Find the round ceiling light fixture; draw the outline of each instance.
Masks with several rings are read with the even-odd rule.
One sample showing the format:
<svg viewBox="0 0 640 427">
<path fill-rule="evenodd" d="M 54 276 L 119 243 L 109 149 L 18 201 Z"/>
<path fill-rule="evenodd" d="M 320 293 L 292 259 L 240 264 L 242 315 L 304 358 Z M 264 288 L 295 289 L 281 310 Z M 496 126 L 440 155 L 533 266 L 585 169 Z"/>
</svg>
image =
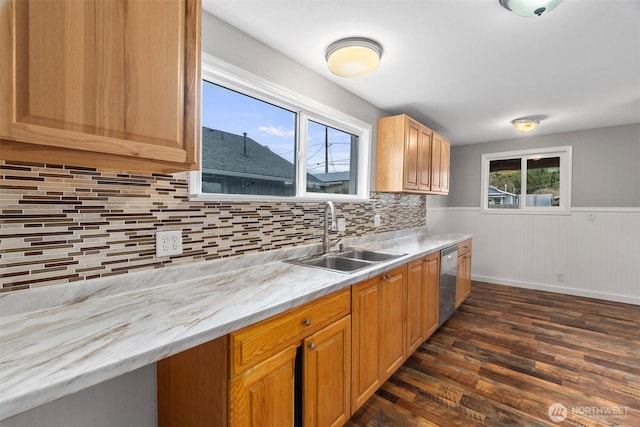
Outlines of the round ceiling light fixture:
<svg viewBox="0 0 640 427">
<path fill-rule="evenodd" d="M 540 16 L 544 13 L 553 9 L 562 1 L 560 0 L 498 0 L 501 6 L 515 13 L 520 16 L 526 17 L 535 16 Z"/>
<path fill-rule="evenodd" d="M 365 75 L 375 70 L 378 65 L 383 52 L 381 45 L 375 41 L 370 39 L 359 37 L 349 37 L 334 42 L 327 48 L 325 57 L 329 70 L 340 77 L 356 77 Z"/>
<path fill-rule="evenodd" d="M 531 119 L 524 118 L 520 119 L 516 119 L 511 121 L 511 122 L 517 131 L 524 134 L 529 133 L 535 130 L 540 122 L 540 121 L 536 119 Z"/>
</svg>

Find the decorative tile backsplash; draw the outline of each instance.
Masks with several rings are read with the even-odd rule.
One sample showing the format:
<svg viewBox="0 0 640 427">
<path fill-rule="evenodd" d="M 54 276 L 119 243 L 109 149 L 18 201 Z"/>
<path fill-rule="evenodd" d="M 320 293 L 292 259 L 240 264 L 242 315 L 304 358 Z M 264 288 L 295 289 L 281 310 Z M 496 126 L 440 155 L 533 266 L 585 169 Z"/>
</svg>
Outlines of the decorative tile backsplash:
<svg viewBox="0 0 640 427">
<path fill-rule="evenodd" d="M 321 242 L 324 217 L 324 204 L 319 202 L 214 202 L 188 201 L 187 174 L 163 175 L 140 175 L 78 167 L 0 161 L 0 269 L 1 292 L 120 274 L 141 269 L 160 268 L 166 266 Z M 354 236 L 424 226 L 426 219 L 426 196 L 385 193 L 372 193 L 370 202 L 336 202 L 337 214 L 346 219 L 347 231 L 340 236 Z M 155 234 L 157 230 L 182 230 L 183 255 L 158 258 L 155 254 Z M 373 218 L 375 214 L 381 215 L 382 226 L 374 229 Z"/>
</svg>

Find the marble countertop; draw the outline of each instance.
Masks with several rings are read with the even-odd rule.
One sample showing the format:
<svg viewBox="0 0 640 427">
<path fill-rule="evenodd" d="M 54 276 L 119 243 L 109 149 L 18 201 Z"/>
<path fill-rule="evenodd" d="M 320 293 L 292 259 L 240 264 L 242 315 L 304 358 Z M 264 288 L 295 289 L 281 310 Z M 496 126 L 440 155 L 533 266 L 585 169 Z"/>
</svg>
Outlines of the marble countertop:
<svg viewBox="0 0 640 427">
<path fill-rule="evenodd" d="M 0 420 L 155 362 L 159 360 L 371 277 L 423 255 L 470 238 L 467 234 L 429 234 L 421 228 L 344 240 L 345 245 L 399 252 L 408 254 L 349 275 L 285 263 L 281 260 L 319 252 L 319 245 L 314 245 L 139 272 L 101 279 L 0 294 Z"/>
</svg>

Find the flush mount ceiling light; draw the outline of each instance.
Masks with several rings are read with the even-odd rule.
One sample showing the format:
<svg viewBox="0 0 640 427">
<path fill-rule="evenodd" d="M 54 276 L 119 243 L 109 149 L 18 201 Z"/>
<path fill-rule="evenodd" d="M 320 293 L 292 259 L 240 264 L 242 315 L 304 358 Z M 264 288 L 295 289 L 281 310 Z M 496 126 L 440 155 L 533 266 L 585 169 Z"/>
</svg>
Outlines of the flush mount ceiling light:
<svg viewBox="0 0 640 427">
<path fill-rule="evenodd" d="M 511 121 L 511 122 L 517 131 L 524 134 L 534 131 L 540 122 L 535 119 L 516 119 Z"/>
<path fill-rule="evenodd" d="M 560 0 L 498 0 L 503 7 L 515 13 L 520 16 L 528 17 L 533 16 L 540 16 L 544 13 L 553 9 L 562 1 Z"/>
<path fill-rule="evenodd" d="M 326 60 L 330 71 L 339 76 L 344 77 L 358 77 L 369 73 L 376 69 L 382 54 L 383 50 L 380 44 L 370 39 L 358 37 L 351 37 L 336 41 L 329 46 L 326 51 Z"/>
</svg>

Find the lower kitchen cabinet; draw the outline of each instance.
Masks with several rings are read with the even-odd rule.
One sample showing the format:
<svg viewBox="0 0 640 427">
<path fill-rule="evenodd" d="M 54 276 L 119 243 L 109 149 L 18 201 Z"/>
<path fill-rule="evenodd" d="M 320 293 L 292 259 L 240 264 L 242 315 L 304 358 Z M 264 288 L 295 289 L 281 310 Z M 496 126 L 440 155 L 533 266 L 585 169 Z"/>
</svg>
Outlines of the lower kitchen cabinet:
<svg viewBox="0 0 640 427">
<path fill-rule="evenodd" d="M 351 289 L 345 289 L 244 328 L 225 336 L 162 360 L 157 365 L 158 389 L 158 427 L 223 426 L 239 427 L 274 426 L 291 426 L 301 421 L 303 426 L 316 427 L 340 426 L 350 418 L 351 344 Z"/>
<path fill-rule="evenodd" d="M 275 426 L 336 427 L 343 425 L 438 327 L 440 252 L 435 252 L 421 258 L 339 291 L 160 361 L 157 365 L 158 391 L 158 427 L 225 426 L 238 427 Z M 458 275 L 456 290 L 456 307 L 470 293 L 471 239 L 459 244 Z"/>
<path fill-rule="evenodd" d="M 406 271 L 406 266 L 402 266 L 379 276 L 352 286 L 352 412 L 355 412 L 406 359 Z"/>
<path fill-rule="evenodd" d="M 439 279 L 439 253 L 434 253 L 423 258 L 415 260 L 409 263 L 407 269 L 407 352 L 407 356 L 411 354 L 435 331 L 438 325 Z"/>
<path fill-rule="evenodd" d="M 305 339 L 303 348 L 304 384 L 303 382 L 304 397 L 303 404 L 304 426 L 325 426 L 338 427 L 347 422 L 351 414 L 351 316 L 347 316 L 330 325 L 313 335 Z M 290 425 L 275 423 L 271 425 Z"/>
<path fill-rule="evenodd" d="M 352 408 L 354 413 L 372 395 L 382 383 L 379 373 L 379 362 L 380 310 L 380 299 L 379 278 L 374 278 L 352 286 Z"/>
<path fill-rule="evenodd" d="M 273 426 L 278 425 L 293 426 L 294 414 L 294 400 L 295 390 L 294 383 L 296 352 L 296 347 L 292 346 L 229 381 L 229 426 Z"/>
<path fill-rule="evenodd" d="M 380 367 L 381 383 L 387 380 L 402 364 L 406 358 L 406 350 L 405 346 L 406 336 L 406 267 L 402 267 L 391 271 L 382 277 L 380 285 L 381 289 L 380 320 L 381 323 L 380 350 L 381 355 L 380 360 L 381 365 Z"/>
<path fill-rule="evenodd" d="M 456 309 L 467 297 L 471 291 L 471 240 L 467 240 L 458 244 L 458 264 L 456 286 L 456 304 L 455 302 Z"/>
</svg>

